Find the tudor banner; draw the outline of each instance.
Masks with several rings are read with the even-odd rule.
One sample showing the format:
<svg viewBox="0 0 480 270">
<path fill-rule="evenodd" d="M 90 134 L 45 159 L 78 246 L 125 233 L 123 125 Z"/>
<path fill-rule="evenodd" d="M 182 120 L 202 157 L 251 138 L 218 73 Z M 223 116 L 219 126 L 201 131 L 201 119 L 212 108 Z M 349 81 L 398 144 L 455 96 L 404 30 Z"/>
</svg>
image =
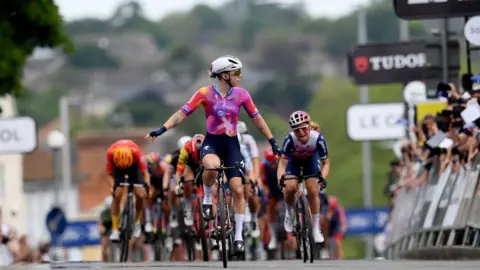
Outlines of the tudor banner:
<svg viewBox="0 0 480 270">
<path fill-rule="evenodd" d="M 424 69 L 427 62 L 425 50 L 425 42 L 406 42 L 404 43 L 380 44 L 372 44 L 355 47 L 348 55 L 349 75 L 354 79 L 357 84 L 363 84 L 400 83 L 405 83 L 411 81 L 423 79 Z"/>
<path fill-rule="evenodd" d="M 439 19 L 449 17 L 460 17 L 478 15 L 480 12 L 480 1 L 476 0 L 394 0 L 394 8 L 395 12 L 399 18 L 410 20 L 417 19 Z"/>
</svg>

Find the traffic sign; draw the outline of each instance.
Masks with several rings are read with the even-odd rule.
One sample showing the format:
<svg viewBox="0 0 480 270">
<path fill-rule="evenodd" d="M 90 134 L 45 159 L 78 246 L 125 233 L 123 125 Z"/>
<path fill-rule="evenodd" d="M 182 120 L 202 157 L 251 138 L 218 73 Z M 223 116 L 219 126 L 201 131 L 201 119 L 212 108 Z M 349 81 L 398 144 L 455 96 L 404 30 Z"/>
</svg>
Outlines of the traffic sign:
<svg viewBox="0 0 480 270">
<path fill-rule="evenodd" d="M 46 225 L 49 231 L 52 235 L 60 235 L 64 233 L 67 226 L 67 220 L 65 214 L 61 208 L 57 207 L 53 207 L 47 215 L 46 220 Z"/>
<path fill-rule="evenodd" d="M 0 118 L 0 154 L 13 153 L 25 153 L 32 152 L 37 146 L 37 134 L 36 125 L 34 119 L 26 116 L 20 117 Z"/>
<path fill-rule="evenodd" d="M 478 46 L 480 45 L 480 16 L 477 16 L 470 18 L 466 24 L 465 23 L 464 32 L 465 38 L 472 44 Z"/>
</svg>

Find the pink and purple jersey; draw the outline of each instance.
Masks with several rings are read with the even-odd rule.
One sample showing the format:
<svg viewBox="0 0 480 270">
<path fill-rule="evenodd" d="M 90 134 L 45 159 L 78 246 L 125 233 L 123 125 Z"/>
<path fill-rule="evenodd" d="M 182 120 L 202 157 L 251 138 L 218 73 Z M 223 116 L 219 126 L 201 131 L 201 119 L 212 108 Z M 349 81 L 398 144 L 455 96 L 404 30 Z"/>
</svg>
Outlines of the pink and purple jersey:
<svg viewBox="0 0 480 270">
<path fill-rule="evenodd" d="M 250 96 L 247 90 L 239 87 L 233 87 L 224 98 L 216 88 L 214 84 L 198 89 L 191 98 L 181 109 L 187 116 L 194 112 L 201 104 L 204 107 L 207 120 L 207 132 L 211 134 L 218 135 L 225 134 L 229 136 L 237 136 L 237 131 L 236 127 L 240 110 L 240 106 L 242 106 L 251 118 L 256 117 L 259 113 Z"/>
</svg>

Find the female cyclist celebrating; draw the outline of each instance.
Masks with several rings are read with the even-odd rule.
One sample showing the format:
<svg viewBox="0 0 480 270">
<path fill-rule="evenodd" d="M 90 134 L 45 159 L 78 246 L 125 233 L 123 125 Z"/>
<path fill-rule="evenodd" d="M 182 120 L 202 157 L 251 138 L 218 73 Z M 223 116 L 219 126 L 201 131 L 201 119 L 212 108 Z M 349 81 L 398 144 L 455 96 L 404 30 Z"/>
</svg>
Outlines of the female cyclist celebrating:
<svg viewBox="0 0 480 270">
<path fill-rule="evenodd" d="M 241 72 L 242 64 L 238 58 L 227 55 L 214 60 L 210 67 L 210 77 L 216 79 L 218 83 L 202 87 L 196 91 L 189 101 L 178 111 L 170 117 L 162 127 L 147 134 L 145 138 L 151 137 L 153 141 L 166 131 L 176 126 L 182 122 L 202 104 L 204 108 L 207 122 L 207 132 L 201 150 L 202 165 L 207 169 L 212 169 L 220 167 L 220 159 L 222 159 L 225 166 L 230 167 L 243 160 L 237 135 L 237 121 L 241 105 L 246 110 L 256 126 L 268 140 L 276 154 L 280 154 L 280 150 L 268 126 L 254 104 L 247 90 L 239 87 L 242 76 Z M 245 208 L 244 188 L 242 184 L 241 174 L 238 170 L 232 169 L 225 172 L 228 179 L 234 200 L 235 224 L 236 224 L 234 244 L 236 253 L 244 253 L 244 244 L 242 236 Z M 216 171 L 205 171 L 202 176 L 204 187 L 203 212 L 204 218 L 208 220 L 213 218 L 212 207 L 212 192 L 216 175 Z"/>
<path fill-rule="evenodd" d="M 300 169 L 303 168 L 303 171 L 309 204 L 312 215 L 312 219 L 315 242 L 320 243 L 324 242 L 324 238 L 320 230 L 320 203 L 318 187 L 319 178 L 328 177 L 330 169 L 330 163 L 328 159 L 328 153 L 326 141 L 321 133 L 317 131 L 318 125 L 312 122 L 308 113 L 301 111 L 296 111 L 290 117 L 289 123 L 292 130 L 285 140 L 283 146 L 284 157 L 279 163 L 277 175 L 278 179 L 285 175 L 285 179 L 298 178 L 300 175 Z M 287 206 L 284 224 L 285 232 L 293 232 L 294 216 L 293 207 L 295 199 L 295 195 L 298 189 L 298 181 L 285 181 L 284 198 Z M 321 179 L 324 188 L 326 184 L 325 179 Z M 320 161 L 322 165 L 321 175 L 319 165 Z"/>
</svg>

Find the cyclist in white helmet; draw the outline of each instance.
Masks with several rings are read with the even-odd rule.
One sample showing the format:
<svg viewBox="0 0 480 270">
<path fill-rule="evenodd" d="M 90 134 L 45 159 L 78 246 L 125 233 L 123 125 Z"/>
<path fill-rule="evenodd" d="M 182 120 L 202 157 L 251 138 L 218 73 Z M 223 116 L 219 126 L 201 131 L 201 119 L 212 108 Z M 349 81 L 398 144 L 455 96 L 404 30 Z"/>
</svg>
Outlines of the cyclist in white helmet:
<svg viewBox="0 0 480 270">
<path fill-rule="evenodd" d="M 170 222 L 169 224 L 171 228 L 178 228 L 178 209 L 176 209 L 177 204 L 175 202 L 177 198 L 176 191 L 176 184 L 175 173 L 181 150 L 186 143 L 191 140 L 192 137 L 188 136 L 183 136 L 178 139 L 177 144 L 177 148 L 171 155 L 171 159 L 169 165 L 169 179 L 170 179 L 169 183 L 163 183 L 168 186 L 164 186 L 164 190 L 168 190 L 168 202 L 171 209 L 170 214 Z"/>
<path fill-rule="evenodd" d="M 253 102 L 248 91 L 240 86 L 243 64 L 238 58 L 230 55 L 225 55 L 214 60 L 210 65 L 210 78 L 214 79 L 216 83 L 207 85 L 199 88 L 185 105 L 168 119 L 163 126 L 151 132 L 145 136 L 154 140 L 170 129 L 181 123 L 197 109 L 203 107 L 205 111 L 207 133 L 201 151 L 202 165 L 207 169 L 219 168 L 222 160 L 226 167 L 234 166 L 243 160 L 238 142 L 236 126 L 241 107 L 246 111 L 258 129 L 268 140 L 273 150 L 277 155 L 281 152 L 268 126 Z M 232 192 L 235 224 L 240 224 L 235 227 L 234 238 L 234 248 L 233 253 L 238 254 L 244 253 L 243 226 L 245 207 L 244 187 L 239 170 L 229 169 L 224 172 L 229 182 Z M 202 178 L 204 187 L 203 210 L 203 218 L 207 220 L 213 220 L 213 192 L 217 171 L 209 170 L 203 173 Z"/>
<path fill-rule="evenodd" d="M 257 144 L 255 140 L 252 135 L 248 134 L 248 130 L 246 124 L 240 120 L 237 124 L 237 131 L 239 135 L 239 139 L 241 148 L 247 152 L 247 156 L 248 162 L 252 168 L 252 170 L 249 177 L 252 183 L 247 183 L 248 193 L 248 198 L 246 206 L 246 210 L 250 213 L 246 213 L 246 217 L 245 222 L 251 223 L 252 235 L 255 238 L 260 236 L 260 232 L 258 222 L 258 213 L 261 207 L 261 203 L 257 195 L 258 191 L 263 189 L 262 182 L 257 180 L 260 179 L 260 169 L 259 152 Z"/>
<path fill-rule="evenodd" d="M 303 111 L 296 111 L 290 115 L 289 124 L 292 130 L 286 138 L 283 145 L 283 159 L 281 159 L 278 166 L 277 176 L 280 180 L 284 175 L 287 180 L 284 181 L 284 199 L 286 203 L 286 212 L 284 222 L 285 231 L 291 233 L 294 228 L 294 212 L 293 208 L 296 194 L 298 190 L 299 178 L 301 169 L 303 169 L 303 174 L 307 191 L 308 200 L 312 216 L 312 224 L 315 242 L 318 243 L 324 243 L 324 238 L 320 229 L 320 201 L 318 189 L 318 183 L 321 182 L 321 188 L 325 188 L 326 184 L 326 180 L 330 171 L 330 163 L 328 157 L 327 145 L 323 136 L 318 130 L 318 125 L 312 121 L 309 114 Z M 320 162 L 322 166 L 320 171 Z"/>
</svg>

